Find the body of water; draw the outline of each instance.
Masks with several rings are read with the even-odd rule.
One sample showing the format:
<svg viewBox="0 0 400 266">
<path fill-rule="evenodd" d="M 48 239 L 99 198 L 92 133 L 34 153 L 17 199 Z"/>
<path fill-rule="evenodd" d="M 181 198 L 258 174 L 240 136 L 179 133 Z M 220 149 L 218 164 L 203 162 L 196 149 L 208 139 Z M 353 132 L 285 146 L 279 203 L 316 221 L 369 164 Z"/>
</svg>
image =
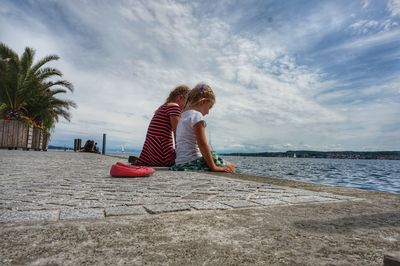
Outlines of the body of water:
<svg viewBox="0 0 400 266">
<path fill-rule="evenodd" d="M 328 185 L 357 188 L 396 193 L 400 193 L 400 160 L 361 160 L 337 159 L 290 158 L 264 157 L 247 157 L 225 156 L 226 159 L 236 164 L 238 173 L 288 179 L 321 184 Z"/>
</svg>

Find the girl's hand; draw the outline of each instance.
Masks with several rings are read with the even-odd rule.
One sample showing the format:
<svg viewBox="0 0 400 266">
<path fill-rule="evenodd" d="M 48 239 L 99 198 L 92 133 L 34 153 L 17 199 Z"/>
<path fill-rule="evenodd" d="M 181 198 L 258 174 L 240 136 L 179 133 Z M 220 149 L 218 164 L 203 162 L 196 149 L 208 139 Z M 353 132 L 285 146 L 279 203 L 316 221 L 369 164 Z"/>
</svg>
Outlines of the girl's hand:
<svg viewBox="0 0 400 266">
<path fill-rule="evenodd" d="M 221 172 L 234 173 L 235 171 L 235 167 L 232 163 L 228 162 L 227 161 L 227 166 L 223 167 L 218 166 L 214 163 L 210 147 L 208 145 L 206 137 L 204 125 L 204 121 L 200 121 L 193 126 L 197 144 L 203 157 L 211 171 L 217 172 Z"/>
<path fill-rule="evenodd" d="M 230 162 L 227 162 L 227 166 L 225 166 L 231 170 L 228 172 L 232 173 L 235 173 L 235 165 Z"/>
<path fill-rule="evenodd" d="M 235 173 L 235 169 L 234 165 L 230 164 L 226 165 L 228 166 L 222 166 L 224 167 L 219 166 L 215 166 L 215 168 L 211 171 L 218 172 Z"/>
</svg>

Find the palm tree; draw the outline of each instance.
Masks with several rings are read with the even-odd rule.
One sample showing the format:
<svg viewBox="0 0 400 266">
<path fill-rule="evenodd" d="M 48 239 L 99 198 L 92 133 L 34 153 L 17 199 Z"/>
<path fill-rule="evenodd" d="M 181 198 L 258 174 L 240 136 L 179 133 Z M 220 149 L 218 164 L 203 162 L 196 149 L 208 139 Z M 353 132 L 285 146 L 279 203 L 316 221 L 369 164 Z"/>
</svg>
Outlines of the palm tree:
<svg viewBox="0 0 400 266">
<path fill-rule="evenodd" d="M 68 111 L 71 107 L 76 107 L 75 103 L 69 100 L 62 100 L 55 97 L 56 94 L 62 93 L 66 93 L 66 90 L 60 88 L 51 90 L 50 89 L 46 89 L 40 94 L 28 101 L 27 108 L 29 112 L 32 119 L 44 127 L 44 128 L 49 129 L 53 127 L 55 123 L 59 121 L 60 116 L 64 118 L 69 122 L 71 117 Z"/>
<path fill-rule="evenodd" d="M 60 116 L 70 121 L 71 116 L 69 112 L 70 107 L 76 108 L 76 104 L 69 100 L 62 100 L 55 97 L 58 94 L 62 93 L 73 92 L 73 85 L 69 82 L 65 80 L 59 80 L 53 81 L 55 77 L 61 77 L 62 73 L 57 69 L 43 66 L 47 63 L 59 59 L 58 55 L 50 55 L 45 57 L 34 64 L 34 59 L 35 51 L 31 48 L 27 47 L 21 57 L 11 49 L 4 44 L 0 42 L 0 113 L 3 109 L 3 114 L 7 112 L 16 116 L 23 115 L 27 116 L 37 124 L 49 130 L 54 126 L 55 122 L 58 122 Z"/>
<path fill-rule="evenodd" d="M 17 54 L 2 43 L 0 43 L 0 102 L 4 106 L 3 110 L 8 109 L 15 110 L 23 108 L 20 101 L 22 92 L 21 90 L 17 89 L 19 66 L 19 59 Z"/>
</svg>

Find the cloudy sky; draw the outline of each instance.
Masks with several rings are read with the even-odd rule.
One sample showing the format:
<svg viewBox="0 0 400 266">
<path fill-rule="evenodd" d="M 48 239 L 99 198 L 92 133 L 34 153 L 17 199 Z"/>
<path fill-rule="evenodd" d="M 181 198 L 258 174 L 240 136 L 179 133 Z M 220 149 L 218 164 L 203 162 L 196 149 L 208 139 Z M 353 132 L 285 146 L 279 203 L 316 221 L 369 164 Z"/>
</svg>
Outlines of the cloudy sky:
<svg viewBox="0 0 400 266">
<path fill-rule="evenodd" d="M 281 151 L 297 149 L 328 150 L 400 150 L 400 0 L 321 0 L 171 1 L 112 1 L 0 0 L 0 40 L 20 54 L 26 46 L 36 49 L 36 59 L 49 54 L 58 54 L 62 59 L 52 64 L 64 73 L 63 78 L 74 83 L 75 91 L 66 96 L 77 103 L 78 108 L 73 110 L 71 124 L 62 119 L 54 129 L 51 144 L 73 146 L 73 138 L 92 138 L 101 143 L 102 134 L 107 133 L 108 146 L 141 149 L 149 122 L 155 109 L 164 101 L 171 89 L 180 84 L 194 85 L 201 81 L 209 83 L 215 91 L 217 102 L 207 118 L 207 130 L 211 136 L 214 149 L 221 151 Z"/>
</svg>

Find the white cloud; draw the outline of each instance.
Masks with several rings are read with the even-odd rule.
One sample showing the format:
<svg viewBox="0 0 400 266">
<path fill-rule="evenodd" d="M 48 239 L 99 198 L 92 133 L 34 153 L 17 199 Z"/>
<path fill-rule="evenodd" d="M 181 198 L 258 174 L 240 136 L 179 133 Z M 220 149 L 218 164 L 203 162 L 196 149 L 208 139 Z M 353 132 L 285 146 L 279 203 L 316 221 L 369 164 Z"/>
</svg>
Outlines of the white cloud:
<svg viewBox="0 0 400 266">
<path fill-rule="evenodd" d="M 379 22 L 375 20 L 361 20 L 354 23 L 349 26 L 350 31 L 355 34 L 364 35 L 378 32 L 383 31 L 388 31 L 398 26 L 397 22 L 390 19 L 388 19 L 381 22 Z"/>
<path fill-rule="evenodd" d="M 78 109 L 72 111 L 72 123 L 61 122 L 57 125 L 52 139 L 54 143 L 71 143 L 74 137 L 101 139 L 102 133 L 107 133 L 110 144 L 141 148 L 149 121 L 154 111 L 164 100 L 174 86 L 184 83 L 192 86 L 201 81 L 209 82 L 217 94 L 217 102 L 208 119 L 215 149 L 228 150 L 233 149 L 259 151 L 270 149 L 280 150 L 302 148 L 328 149 L 350 145 L 351 136 L 341 142 L 342 131 L 351 132 L 344 125 L 348 122 L 363 124 L 368 122 L 357 116 L 349 117 L 348 113 L 333 106 L 324 104 L 324 100 L 332 100 L 342 96 L 339 92 L 319 97 L 317 95 L 338 81 L 328 80 L 318 67 L 300 64 L 295 52 L 311 47 L 331 32 L 340 29 L 349 19 L 333 5 L 325 5 L 323 9 L 308 16 L 299 24 L 292 22 L 281 26 L 279 31 L 270 31 L 256 36 L 236 33 L 225 19 L 205 14 L 199 17 L 195 15 L 197 4 L 168 1 L 140 1 L 104 2 L 95 6 L 86 2 L 65 1 L 57 3 L 52 12 L 62 12 L 60 21 L 54 21 L 35 10 L 31 13 L 15 8 L 13 4 L 3 5 L 0 10 L 0 28 L 4 42 L 19 52 L 27 45 L 37 49 L 39 58 L 48 53 L 60 54 L 61 60 L 55 64 L 76 87 L 75 93 L 68 96 L 78 104 Z M 390 31 L 349 42 L 336 49 L 353 49 L 382 44 L 400 36 L 389 25 Z M 349 27 L 356 31 L 376 27 L 374 20 L 361 20 Z M 385 110 L 382 114 L 393 114 Z M 371 88 L 371 94 L 376 92 Z"/>
<path fill-rule="evenodd" d="M 388 3 L 388 9 L 391 14 L 391 16 L 400 16 L 400 0 L 389 0 Z"/>
<path fill-rule="evenodd" d="M 396 29 L 391 31 L 385 32 L 380 32 L 376 34 L 372 35 L 363 36 L 356 39 L 347 41 L 340 45 L 330 48 L 327 49 L 323 52 L 333 52 L 336 50 L 353 50 L 368 49 L 372 47 L 376 47 L 382 45 L 393 42 L 399 39 L 400 37 L 400 29 Z"/>
<path fill-rule="evenodd" d="M 362 0 L 362 8 L 364 9 L 368 7 L 369 5 L 369 0 Z"/>
<path fill-rule="evenodd" d="M 377 28 L 380 24 L 375 20 L 361 20 L 354 23 L 349 26 L 352 30 L 360 34 L 365 34 L 369 32 L 369 31 Z"/>
<path fill-rule="evenodd" d="M 396 100 L 400 102 L 400 78 L 396 77 L 393 80 L 388 82 L 384 84 L 374 85 L 364 89 L 364 90 L 359 93 L 361 93 L 361 97 L 371 96 L 375 96 L 374 98 L 379 100 L 387 98 L 391 99 L 392 101 L 396 101 Z"/>
</svg>

